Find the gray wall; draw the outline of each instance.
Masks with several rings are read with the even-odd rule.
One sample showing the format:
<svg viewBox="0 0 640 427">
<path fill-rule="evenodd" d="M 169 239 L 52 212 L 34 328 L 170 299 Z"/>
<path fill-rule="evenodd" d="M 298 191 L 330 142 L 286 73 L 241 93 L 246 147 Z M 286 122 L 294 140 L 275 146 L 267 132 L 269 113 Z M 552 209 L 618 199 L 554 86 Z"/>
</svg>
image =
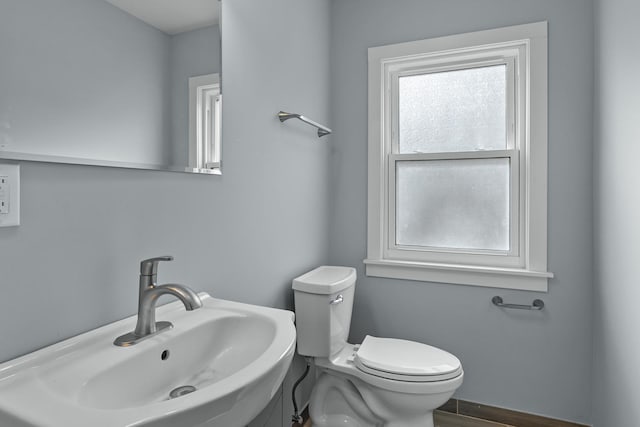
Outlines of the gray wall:
<svg viewBox="0 0 640 427">
<path fill-rule="evenodd" d="M 118 161 L 167 164 L 169 154 L 166 149 L 169 136 L 169 37 L 104 1 L 92 0 L 3 0 L 0 6 L 0 57 L 2 61 L 0 72 L 0 149 L 7 151 Z"/>
<path fill-rule="evenodd" d="M 327 261 L 329 244 L 329 212 L 330 136 L 318 139 L 314 129 L 298 121 L 279 122 L 276 115 L 279 110 L 302 113 L 321 123 L 329 123 L 329 82 L 330 0 L 271 0 L 267 2 L 251 0 L 228 0 L 223 3 L 221 24 L 223 36 L 223 180 L 234 183 L 232 190 L 241 197 L 235 209 L 230 209 L 225 226 L 235 228 L 238 237 L 227 242 L 229 252 L 225 259 L 237 277 L 236 282 L 246 283 L 243 299 L 260 303 L 292 304 L 291 279 Z M 251 426 L 280 426 L 289 421 L 292 413 L 291 388 L 304 369 L 304 360 L 297 356 L 279 394 Z M 298 402 L 300 409 L 306 405 L 314 378 L 310 374 L 299 390 Z M 262 260 L 259 265 L 246 263 L 247 256 Z M 254 179 L 239 179 L 249 172 Z M 247 243 L 244 236 L 257 235 Z M 258 283 L 266 283 L 271 286 L 264 287 Z"/>
<path fill-rule="evenodd" d="M 291 307 L 290 279 L 324 262 L 358 267 L 359 277 L 351 339 L 358 342 L 366 333 L 423 341 L 446 349 L 461 357 L 467 376 L 457 397 L 580 422 L 590 422 L 592 269 L 592 164 L 593 6 L 590 0 L 402 0 L 350 0 L 309 2 L 233 0 L 223 3 L 224 134 L 222 177 L 22 162 L 22 227 L 0 229 L 0 360 L 6 360 L 135 313 L 138 261 L 146 257 L 172 253 L 177 260 L 161 266 L 160 281 L 178 281 L 218 297 L 277 307 Z M 363 277 L 366 242 L 366 51 L 367 47 L 543 20 L 549 20 L 550 53 L 549 218 L 549 267 L 557 275 L 545 294 Z M 625 425 L 639 376 L 635 363 L 640 348 L 631 326 L 638 321 L 631 306 L 638 289 L 630 282 L 638 273 L 632 258 L 639 204 L 614 190 L 638 177 L 633 171 L 630 120 L 633 85 L 611 68 L 601 78 L 606 111 L 600 147 L 614 148 L 600 159 L 601 205 L 616 208 L 600 214 L 601 254 L 598 305 L 603 320 L 596 347 L 601 347 L 594 367 L 621 374 L 600 378 L 595 404 L 611 408 L 596 410 L 596 420 L 625 415 L 619 422 L 599 422 L 598 426 Z M 631 0 L 614 0 L 610 11 L 602 14 L 602 43 L 614 64 L 622 60 L 611 30 L 626 21 Z M 311 129 L 299 123 L 280 124 L 274 116 L 281 109 L 303 113 L 334 128 L 335 136 L 318 140 Z M 543 313 L 505 312 L 491 306 L 490 297 L 499 294 L 511 301 L 525 303 L 540 296 L 548 307 Z M 302 367 L 299 361 L 264 419 L 288 420 L 290 384 Z M 622 65 L 618 70 L 638 70 L 638 63 Z"/>
<path fill-rule="evenodd" d="M 449 350 L 461 358 L 467 377 L 456 395 L 460 398 L 580 422 L 590 422 L 590 396 L 592 369 L 591 307 L 592 291 L 592 170 L 593 6 L 590 0 L 422 0 L 343 0 L 332 2 L 332 125 L 334 129 L 332 170 L 331 262 L 356 267 L 359 274 L 351 338 L 356 343 L 366 334 L 403 338 L 421 341 Z M 549 21 L 549 269 L 556 274 L 546 294 L 364 277 L 362 260 L 366 257 L 367 47 L 539 21 Z M 507 301 L 525 304 L 542 297 L 548 307 L 542 312 L 504 311 L 491 306 L 492 295 L 501 295 Z"/>
<path fill-rule="evenodd" d="M 596 315 L 595 344 L 594 425 L 599 427 L 632 425 L 640 418 L 640 407 L 637 400 L 640 395 L 640 343 L 638 302 L 640 298 L 640 248 L 640 201 L 637 189 L 640 178 L 638 166 L 640 132 L 638 125 L 640 118 L 640 91 L 637 81 L 640 70 L 640 58 L 637 54 L 637 42 L 640 36 L 637 18 L 640 14 L 640 4 L 633 0 L 598 0 L 596 10 L 598 33 L 597 59 L 598 89 L 596 95 L 599 121 L 596 130 L 595 183 L 597 188 L 596 209 L 596 226 L 597 270 L 594 303 Z"/>
<path fill-rule="evenodd" d="M 279 109 L 299 110 L 320 121 L 328 120 L 328 3 L 301 4 L 294 0 L 272 1 L 254 16 L 249 0 L 233 0 L 224 16 L 228 24 L 223 65 L 225 83 L 223 176 L 207 176 L 27 162 L 22 163 L 22 226 L 0 229 L 0 360 L 3 361 L 135 313 L 140 259 L 161 254 L 174 254 L 175 261 L 160 266 L 160 282 L 179 282 L 217 297 L 276 307 L 291 307 L 290 279 L 328 260 L 329 148 L 326 141 L 319 141 L 310 128 L 279 124 L 275 116 Z M 284 50 L 275 42 L 293 32 L 297 43 Z"/>
<path fill-rule="evenodd" d="M 189 165 L 189 78 L 196 76 L 220 72 L 221 58 L 220 27 L 215 25 L 175 35 L 170 38 L 171 90 L 171 126 L 172 154 L 171 165 Z"/>
</svg>

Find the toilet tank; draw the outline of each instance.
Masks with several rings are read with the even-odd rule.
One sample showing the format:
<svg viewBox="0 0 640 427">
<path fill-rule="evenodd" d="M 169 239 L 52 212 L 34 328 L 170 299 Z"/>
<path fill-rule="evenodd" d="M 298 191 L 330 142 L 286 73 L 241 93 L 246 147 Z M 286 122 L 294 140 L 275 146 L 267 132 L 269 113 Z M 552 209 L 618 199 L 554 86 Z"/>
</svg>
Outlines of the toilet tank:
<svg viewBox="0 0 640 427">
<path fill-rule="evenodd" d="M 355 268 L 334 266 L 321 266 L 293 280 L 293 285 L 295 304 L 297 340 L 297 350 L 300 355 L 314 357 L 329 357 L 339 352 L 346 344 L 349 333 L 353 303 L 356 278 Z"/>
</svg>

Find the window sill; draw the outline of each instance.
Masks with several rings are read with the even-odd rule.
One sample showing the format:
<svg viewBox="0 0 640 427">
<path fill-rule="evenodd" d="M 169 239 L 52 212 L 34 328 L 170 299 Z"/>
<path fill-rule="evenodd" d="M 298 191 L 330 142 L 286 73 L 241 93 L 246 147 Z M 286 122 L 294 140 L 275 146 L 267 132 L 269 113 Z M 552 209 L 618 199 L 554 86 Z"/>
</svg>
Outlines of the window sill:
<svg viewBox="0 0 640 427">
<path fill-rule="evenodd" d="M 366 275 L 375 277 L 457 284 L 519 290 L 543 292 L 548 292 L 548 279 L 553 278 L 553 273 L 519 269 L 460 265 L 438 264 L 392 260 L 365 259 L 364 261 L 366 268 Z"/>
<path fill-rule="evenodd" d="M 189 167 L 185 168 L 185 171 L 188 172 L 204 174 L 217 175 L 221 175 L 221 169 L 218 165 L 218 167 L 204 168 L 193 168 Z"/>
</svg>

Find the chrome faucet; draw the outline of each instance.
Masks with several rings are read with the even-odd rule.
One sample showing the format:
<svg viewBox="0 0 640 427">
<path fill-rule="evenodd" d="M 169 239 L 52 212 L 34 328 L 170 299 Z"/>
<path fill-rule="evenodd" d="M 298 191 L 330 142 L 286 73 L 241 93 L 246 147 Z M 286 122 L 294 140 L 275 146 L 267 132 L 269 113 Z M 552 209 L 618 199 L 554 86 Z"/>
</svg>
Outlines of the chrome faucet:
<svg viewBox="0 0 640 427">
<path fill-rule="evenodd" d="M 162 256 L 141 261 L 140 267 L 139 292 L 137 324 L 134 331 L 118 337 L 114 342 L 115 345 L 124 347 L 134 345 L 143 340 L 174 326 L 169 322 L 163 321 L 155 322 L 155 314 L 156 304 L 159 297 L 165 294 L 173 295 L 183 302 L 186 310 L 190 311 L 202 307 L 202 302 L 196 293 L 188 287 L 177 284 L 173 284 L 157 285 L 157 275 L 158 265 L 160 261 L 173 261 L 173 256 Z"/>
</svg>

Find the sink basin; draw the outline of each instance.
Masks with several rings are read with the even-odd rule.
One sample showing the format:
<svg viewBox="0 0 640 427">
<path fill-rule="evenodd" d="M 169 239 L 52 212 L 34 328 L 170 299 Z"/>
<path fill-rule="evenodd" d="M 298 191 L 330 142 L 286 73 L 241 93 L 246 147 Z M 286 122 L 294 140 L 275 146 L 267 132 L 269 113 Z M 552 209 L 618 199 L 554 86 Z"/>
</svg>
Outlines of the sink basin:
<svg viewBox="0 0 640 427">
<path fill-rule="evenodd" d="M 278 390 L 291 362 L 295 347 L 295 331 L 292 312 L 216 299 L 201 293 L 203 308 L 187 313 L 179 301 L 157 308 L 156 319 L 171 321 L 174 327 L 130 347 L 113 346 L 114 338 L 133 329 L 136 321 L 135 316 L 102 327 L 0 365 L 0 425 L 10 427 L 64 427 L 73 426 L 112 427 L 139 426 L 176 427 L 241 427 L 249 423 L 267 404 Z"/>
</svg>

